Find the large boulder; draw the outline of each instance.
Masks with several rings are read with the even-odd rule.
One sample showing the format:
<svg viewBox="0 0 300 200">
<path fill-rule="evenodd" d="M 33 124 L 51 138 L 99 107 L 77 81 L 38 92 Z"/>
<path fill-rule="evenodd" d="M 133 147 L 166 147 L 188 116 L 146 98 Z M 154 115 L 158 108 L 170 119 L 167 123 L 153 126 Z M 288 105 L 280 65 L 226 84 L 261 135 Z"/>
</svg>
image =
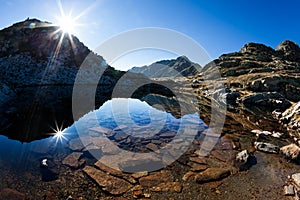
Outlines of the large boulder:
<svg viewBox="0 0 300 200">
<path fill-rule="evenodd" d="M 244 105 L 247 107 L 258 107 L 263 110 L 267 111 L 280 110 L 282 111 L 290 107 L 292 103 L 285 98 L 279 93 L 275 92 L 265 92 L 263 93 L 258 93 L 251 95 L 245 97 L 243 101 Z"/>
</svg>

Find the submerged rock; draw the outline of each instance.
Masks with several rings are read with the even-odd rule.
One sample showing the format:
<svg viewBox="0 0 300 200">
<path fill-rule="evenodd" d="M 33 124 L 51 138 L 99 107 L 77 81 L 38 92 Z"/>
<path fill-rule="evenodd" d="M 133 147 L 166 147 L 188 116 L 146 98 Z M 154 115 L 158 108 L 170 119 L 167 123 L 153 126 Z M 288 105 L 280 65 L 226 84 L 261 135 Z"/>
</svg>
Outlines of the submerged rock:
<svg viewBox="0 0 300 200">
<path fill-rule="evenodd" d="M 65 159 L 61 162 L 65 165 L 71 168 L 77 169 L 84 165 L 85 164 L 85 160 L 83 159 L 81 159 L 81 157 L 83 154 L 84 153 L 77 152 L 73 152 L 73 153 L 69 155 L 65 158 L 63 158 Z"/>
<path fill-rule="evenodd" d="M 266 152 L 269 153 L 273 153 L 277 154 L 279 151 L 279 147 L 275 145 L 269 143 L 259 142 L 255 142 L 254 144 L 256 149 L 260 151 Z"/>
</svg>

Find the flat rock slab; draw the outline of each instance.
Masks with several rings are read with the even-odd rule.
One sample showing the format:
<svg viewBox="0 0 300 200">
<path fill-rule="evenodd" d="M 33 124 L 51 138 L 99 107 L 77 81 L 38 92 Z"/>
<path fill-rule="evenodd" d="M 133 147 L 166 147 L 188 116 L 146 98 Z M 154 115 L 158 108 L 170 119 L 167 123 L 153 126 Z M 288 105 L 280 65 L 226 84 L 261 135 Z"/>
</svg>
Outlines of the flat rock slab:
<svg viewBox="0 0 300 200">
<path fill-rule="evenodd" d="M 129 190 L 132 186 L 130 183 L 124 180 L 110 175 L 102 171 L 90 166 L 86 166 L 83 170 L 86 174 L 98 184 L 103 190 L 108 192 L 111 194 L 115 195 L 119 195 L 124 193 Z"/>
<path fill-rule="evenodd" d="M 79 152 L 74 152 L 72 153 L 65 158 L 65 159 L 61 162 L 65 165 L 70 167 L 71 168 L 77 169 L 83 165 L 85 164 L 85 160 L 79 158 L 84 154 Z"/>
<path fill-rule="evenodd" d="M 122 178 L 130 182 L 131 183 L 136 183 L 136 180 L 129 174 L 124 173 L 120 170 L 115 169 L 108 166 L 104 164 L 100 161 L 98 161 L 95 163 L 95 167 L 110 175 L 111 175 Z"/>
<path fill-rule="evenodd" d="M 153 187 L 157 186 L 162 183 L 171 182 L 173 182 L 174 177 L 173 176 L 170 171 L 164 170 L 162 170 L 158 172 L 154 172 L 147 176 L 143 177 L 140 178 L 139 181 L 142 186 L 149 187 Z"/>
<path fill-rule="evenodd" d="M 91 137 L 80 137 L 82 138 L 78 138 L 72 139 L 69 143 L 69 148 L 74 151 L 79 151 L 81 150 L 92 143 Z"/>
<path fill-rule="evenodd" d="M 209 182 L 221 179 L 226 177 L 230 175 L 230 171 L 229 168 L 208 168 L 208 169 L 202 172 L 198 173 L 195 177 L 196 182 L 201 183 Z"/>
</svg>

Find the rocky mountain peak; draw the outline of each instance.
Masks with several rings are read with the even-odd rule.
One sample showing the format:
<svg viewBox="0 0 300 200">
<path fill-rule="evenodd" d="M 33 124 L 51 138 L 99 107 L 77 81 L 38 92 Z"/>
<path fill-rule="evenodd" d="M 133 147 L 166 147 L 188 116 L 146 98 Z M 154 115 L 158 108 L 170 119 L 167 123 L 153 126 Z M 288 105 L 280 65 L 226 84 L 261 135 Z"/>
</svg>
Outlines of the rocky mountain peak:
<svg viewBox="0 0 300 200">
<path fill-rule="evenodd" d="M 8 56 L 12 56 L 21 53 L 30 53 L 34 57 L 38 59 L 47 60 L 55 54 L 57 60 L 74 65 L 78 67 L 86 56 L 90 53 L 90 50 L 81 43 L 75 36 L 71 35 L 63 34 L 63 32 L 59 30 L 59 26 L 57 26 L 51 23 L 42 21 L 37 19 L 29 19 L 29 18 L 24 21 L 16 23 L 11 26 L 0 31 L 0 56 L 3 57 Z M 68 63 L 72 61 L 76 61 L 72 63 Z M 73 59 L 75 56 L 76 60 Z"/>
<path fill-rule="evenodd" d="M 266 52 L 266 53 L 269 52 L 274 52 L 274 49 L 263 44 L 255 43 L 251 42 L 243 46 L 241 50 L 240 49 L 240 53 L 251 53 Z"/>
<path fill-rule="evenodd" d="M 286 40 L 284 41 L 277 46 L 276 50 L 279 51 L 288 52 L 292 51 L 296 52 L 300 52 L 300 48 L 295 42 L 288 40 Z"/>
</svg>

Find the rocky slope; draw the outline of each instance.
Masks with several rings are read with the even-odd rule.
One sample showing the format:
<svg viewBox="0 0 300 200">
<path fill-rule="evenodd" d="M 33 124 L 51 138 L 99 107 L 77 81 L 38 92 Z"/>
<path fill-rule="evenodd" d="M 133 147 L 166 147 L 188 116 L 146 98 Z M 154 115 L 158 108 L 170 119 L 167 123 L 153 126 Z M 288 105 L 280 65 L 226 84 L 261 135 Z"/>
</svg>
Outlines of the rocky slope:
<svg viewBox="0 0 300 200">
<path fill-rule="evenodd" d="M 145 75 L 150 78 L 157 78 L 168 77 L 172 78 L 176 77 L 189 76 L 196 75 L 199 70 L 201 69 L 200 65 L 192 62 L 186 57 L 185 56 L 181 56 L 177 58 L 172 60 L 164 60 L 156 62 L 148 66 L 138 67 L 134 67 L 128 71 L 136 73 L 141 73 Z"/>
<path fill-rule="evenodd" d="M 57 122 L 58 126 L 64 125 L 64 127 L 71 125 L 73 121 L 72 110 L 72 94 L 74 82 L 79 68 L 88 56 L 88 60 L 85 63 L 86 88 L 82 91 L 87 91 L 88 85 L 98 85 L 96 96 L 96 107 L 102 105 L 106 100 L 110 99 L 113 88 L 117 81 L 124 73 L 106 65 L 104 59 L 100 56 L 93 53 L 78 40 L 75 36 L 64 34 L 59 28 L 50 23 L 41 21 L 36 19 L 29 19 L 15 24 L 0 31 L 0 120 L 0 132 L 18 140 L 25 141 L 29 141 L 47 136 L 45 134 L 54 132 L 51 128 L 55 128 Z M 132 85 L 138 78 L 145 79 L 142 75 L 132 75 Z M 103 73 L 99 82 L 91 82 L 91 80 L 97 80 L 99 73 Z M 85 110 L 84 114 L 89 110 Z"/>
</svg>

